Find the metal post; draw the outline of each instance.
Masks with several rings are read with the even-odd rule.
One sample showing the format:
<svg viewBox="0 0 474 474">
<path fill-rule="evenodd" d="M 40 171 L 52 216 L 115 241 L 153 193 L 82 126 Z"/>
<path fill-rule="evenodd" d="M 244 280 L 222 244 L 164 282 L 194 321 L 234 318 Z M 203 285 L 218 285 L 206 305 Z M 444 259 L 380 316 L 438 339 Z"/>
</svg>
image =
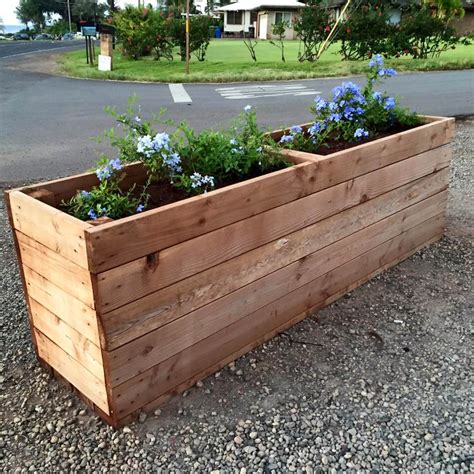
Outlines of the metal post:
<svg viewBox="0 0 474 474">
<path fill-rule="evenodd" d="M 70 34 L 72 32 L 71 21 L 71 13 L 70 4 L 70 0 L 67 0 L 68 17 L 69 29 Z"/>
<path fill-rule="evenodd" d="M 186 43 L 186 60 L 185 73 L 189 75 L 189 63 L 190 59 L 189 42 L 190 22 L 189 17 L 190 19 L 190 1 L 186 0 L 186 39 L 185 37 Z"/>
</svg>

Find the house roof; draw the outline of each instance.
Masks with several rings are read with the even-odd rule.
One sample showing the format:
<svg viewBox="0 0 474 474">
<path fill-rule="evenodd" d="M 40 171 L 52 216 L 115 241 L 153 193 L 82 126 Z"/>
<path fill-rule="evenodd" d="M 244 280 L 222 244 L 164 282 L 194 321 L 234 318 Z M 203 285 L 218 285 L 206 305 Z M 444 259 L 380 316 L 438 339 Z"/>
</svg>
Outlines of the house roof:
<svg viewBox="0 0 474 474">
<path fill-rule="evenodd" d="M 241 0 L 234 3 L 232 3 L 218 9 L 220 11 L 227 11 L 250 10 L 256 10 L 268 8 L 295 9 L 303 8 L 305 4 L 296 0 Z"/>
</svg>

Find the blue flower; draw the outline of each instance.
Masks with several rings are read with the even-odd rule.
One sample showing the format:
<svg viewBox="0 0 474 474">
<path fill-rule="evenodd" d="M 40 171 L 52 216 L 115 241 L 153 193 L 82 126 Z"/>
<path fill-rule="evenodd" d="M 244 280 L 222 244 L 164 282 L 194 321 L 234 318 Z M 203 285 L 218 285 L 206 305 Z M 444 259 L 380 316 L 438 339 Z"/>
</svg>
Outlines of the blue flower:
<svg viewBox="0 0 474 474">
<path fill-rule="evenodd" d="M 92 220 L 96 220 L 97 218 L 97 216 L 94 210 L 92 209 L 90 209 L 88 213 L 88 215 Z"/>
<path fill-rule="evenodd" d="M 80 192 L 80 195 L 84 198 L 86 199 L 90 197 L 91 193 L 87 191 L 84 190 Z"/>
<path fill-rule="evenodd" d="M 395 108 L 396 104 L 396 103 L 395 99 L 391 97 L 387 97 L 386 99 L 385 97 L 384 108 L 385 110 L 389 111 Z"/>
<path fill-rule="evenodd" d="M 369 63 L 369 67 L 372 68 L 379 66 L 383 66 L 384 62 L 384 59 L 382 55 L 378 54 L 376 54 L 371 60 Z"/>
<path fill-rule="evenodd" d="M 338 109 L 338 104 L 335 102 L 331 102 L 328 104 L 329 110 L 334 111 Z"/>
<path fill-rule="evenodd" d="M 171 154 L 163 156 L 163 164 L 165 165 L 173 171 L 178 173 L 182 171 L 181 163 L 181 159 L 178 153 L 171 153 Z"/>
<path fill-rule="evenodd" d="M 230 141 L 230 144 L 233 145 L 237 145 L 238 143 L 236 139 L 234 138 L 233 137 Z"/>
<path fill-rule="evenodd" d="M 142 120 L 141 119 L 139 116 L 135 116 L 134 119 L 135 122 L 139 124 L 140 124 Z"/>
<path fill-rule="evenodd" d="M 118 157 L 117 159 L 109 161 L 109 166 L 111 166 L 113 170 L 120 170 L 122 169 L 122 165 L 120 160 Z"/>
<path fill-rule="evenodd" d="M 139 204 L 136 209 L 137 214 L 138 213 L 142 212 L 145 208 L 146 207 L 142 204 Z"/>
<path fill-rule="evenodd" d="M 302 133 L 303 129 L 299 125 L 295 125 L 290 128 L 290 132 L 293 134 L 297 134 Z"/>
<path fill-rule="evenodd" d="M 317 96 L 314 100 L 316 105 L 315 106 L 316 110 L 319 111 L 320 111 L 327 107 L 327 103 L 324 99 L 319 96 Z"/>
<path fill-rule="evenodd" d="M 309 132 L 310 136 L 313 136 L 317 134 L 321 131 L 322 128 L 320 123 L 319 122 L 315 122 L 308 130 L 308 134 Z"/>
<path fill-rule="evenodd" d="M 330 115 L 329 118 L 330 121 L 338 122 L 342 119 L 342 115 L 339 113 L 334 113 Z"/>
<path fill-rule="evenodd" d="M 285 144 L 284 143 L 292 142 L 294 140 L 294 136 L 290 135 L 284 135 L 280 138 L 279 143 Z"/>
<path fill-rule="evenodd" d="M 214 187 L 214 177 L 206 175 L 204 175 L 204 176 L 197 172 L 194 172 L 190 177 L 191 182 L 191 186 L 193 189 L 210 186 L 210 187 Z"/>
<path fill-rule="evenodd" d="M 247 105 L 244 107 L 244 111 L 247 113 L 250 113 L 252 111 L 252 107 L 251 105 Z"/>
<path fill-rule="evenodd" d="M 377 90 L 375 93 L 374 91 L 372 95 L 373 99 L 374 99 L 379 102 L 382 100 L 383 96 L 381 92 L 377 92 Z"/>
<path fill-rule="evenodd" d="M 108 165 L 107 165 L 102 168 L 98 168 L 96 171 L 96 175 L 100 181 L 106 180 L 107 179 L 111 177 L 113 172 L 112 171 L 109 167 Z"/>
<path fill-rule="evenodd" d="M 383 68 L 378 71 L 378 75 L 382 77 L 391 77 L 397 75 L 397 73 L 394 69 L 390 68 L 384 69 L 386 68 Z"/>
<path fill-rule="evenodd" d="M 367 131 L 362 128 L 358 128 L 355 132 L 354 135 L 355 138 L 361 138 L 368 137 L 369 135 L 368 131 Z"/>
</svg>

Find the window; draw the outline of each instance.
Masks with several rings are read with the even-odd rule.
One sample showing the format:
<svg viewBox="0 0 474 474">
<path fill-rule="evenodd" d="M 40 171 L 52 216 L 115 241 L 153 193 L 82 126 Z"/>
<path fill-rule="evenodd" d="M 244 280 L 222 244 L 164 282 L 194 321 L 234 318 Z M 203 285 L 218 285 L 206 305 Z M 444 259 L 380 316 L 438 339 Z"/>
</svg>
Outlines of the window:
<svg viewBox="0 0 474 474">
<path fill-rule="evenodd" d="M 288 12 L 275 12 L 275 23 L 278 24 L 283 22 L 287 22 L 290 27 L 292 23 L 292 13 L 287 11 Z"/>
<path fill-rule="evenodd" d="M 242 11 L 228 11 L 227 14 L 227 24 L 230 25 L 241 25 L 242 23 Z"/>
</svg>

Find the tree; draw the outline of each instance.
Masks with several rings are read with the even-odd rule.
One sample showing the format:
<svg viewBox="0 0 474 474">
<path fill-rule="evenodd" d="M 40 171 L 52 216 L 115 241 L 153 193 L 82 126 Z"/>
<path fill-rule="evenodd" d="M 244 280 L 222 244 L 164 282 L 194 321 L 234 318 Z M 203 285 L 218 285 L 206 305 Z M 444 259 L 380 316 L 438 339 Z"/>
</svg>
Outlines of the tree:
<svg viewBox="0 0 474 474">
<path fill-rule="evenodd" d="M 105 17 L 105 12 L 108 7 L 104 4 L 99 4 L 92 0 L 75 0 L 72 6 L 72 15 L 75 20 L 84 21 L 91 21 L 98 22 Z"/>
<path fill-rule="evenodd" d="M 286 34 L 286 30 L 289 26 L 289 23 L 286 21 L 282 21 L 272 25 L 272 34 L 278 38 L 278 42 L 271 40 L 270 43 L 277 47 L 281 50 L 281 56 L 282 62 L 285 62 L 284 47 L 284 41 Z"/>
<path fill-rule="evenodd" d="M 464 15 L 464 11 L 461 0 L 423 0 L 422 4 L 429 8 L 436 10 L 435 15 L 437 17 L 444 20 L 449 21 L 457 17 L 462 18 Z"/>
<path fill-rule="evenodd" d="M 5 30 L 2 17 L 0 17 L 0 32 L 3 33 L 4 33 Z"/>
</svg>

